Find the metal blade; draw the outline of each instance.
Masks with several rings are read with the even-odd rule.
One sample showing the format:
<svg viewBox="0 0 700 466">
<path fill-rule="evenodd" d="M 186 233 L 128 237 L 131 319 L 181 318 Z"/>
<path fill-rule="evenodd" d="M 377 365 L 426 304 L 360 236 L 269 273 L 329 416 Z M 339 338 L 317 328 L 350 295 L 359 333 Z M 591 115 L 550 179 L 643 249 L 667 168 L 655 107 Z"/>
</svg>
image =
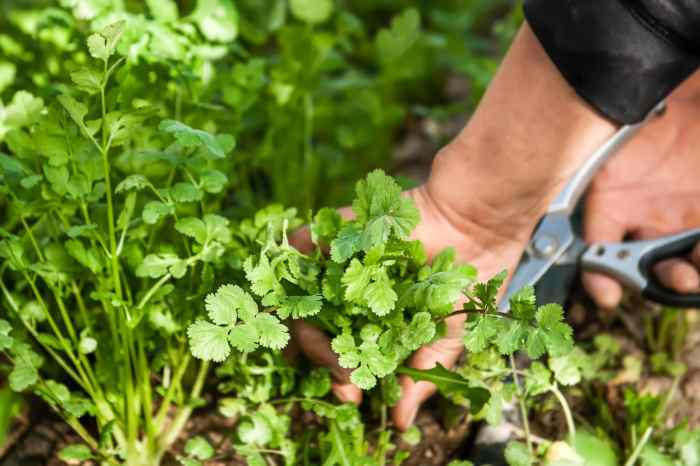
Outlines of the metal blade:
<svg viewBox="0 0 700 466">
<path fill-rule="evenodd" d="M 564 254 L 574 241 L 574 235 L 568 215 L 561 213 L 554 213 L 545 216 L 533 235 L 530 243 L 508 286 L 499 306 L 500 312 L 507 312 L 509 308 L 509 299 L 525 286 L 534 285 Z"/>
</svg>

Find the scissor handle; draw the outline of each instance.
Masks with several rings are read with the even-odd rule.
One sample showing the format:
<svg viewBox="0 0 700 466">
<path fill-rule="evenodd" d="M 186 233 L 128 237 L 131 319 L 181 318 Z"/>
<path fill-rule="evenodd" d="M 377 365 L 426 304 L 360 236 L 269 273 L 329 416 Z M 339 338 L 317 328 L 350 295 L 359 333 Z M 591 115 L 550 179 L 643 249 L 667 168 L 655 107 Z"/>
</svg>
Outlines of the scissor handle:
<svg viewBox="0 0 700 466">
<path fill-rule="evenodd" d="M 700 293 L 691 293 L 685 294 L 676 292 L 662 285 L 655 276 L 652 270 L 654 265 L 663 260 L 690 254 L 700 239 L 700 228 L 661 239 L 661 243 L 650 249 L 641 259 L 639 265 L 640 270 L 647 278 L 647 286 L 641 290 L 643 296 L 650 300 L 669 306 L 687 308 L 700 308 Z"/>
<path fill-rule="evenodd" d="M 617 243 L 603 243 L 591 245 L 581 258 L 581 265 L 586 269 L 602 272 L 620 280 L 625 284 L 639 292 L 645 297 L 658 303 L 675 307 L 690 308 L 700 308 L 700 293 L 692 293 L 684 294 L 676 292 L 662 285 L 653 274 L 653 266 L 663 260 L 689 254 L 700 240 L 700 228 L 652 240 Z"/>
</svg>

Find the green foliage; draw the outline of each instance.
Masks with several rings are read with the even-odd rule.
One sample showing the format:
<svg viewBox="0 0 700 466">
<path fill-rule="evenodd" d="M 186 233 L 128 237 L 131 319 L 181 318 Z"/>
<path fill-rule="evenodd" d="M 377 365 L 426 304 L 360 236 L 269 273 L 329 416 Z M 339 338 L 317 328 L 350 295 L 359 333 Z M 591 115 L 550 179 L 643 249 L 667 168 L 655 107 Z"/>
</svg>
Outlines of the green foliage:
<svg viewBox="0 0 700 466">
<path fill-rule="evenodd" d="M 251 464 L 265 464 L 270 450 L 289 464 L 300 460 L 300 443 L 288 437 L 290 418 L 275 399 L 293 396 L 322 419 L 322 426 L 313 431 L 317 464 L 383 464 L 392 436 L 384 432 L 380 451 L 370 450 L 358 408 L 330 403 L 330 374 L 324 370 L 294 371 L 279 354 L 290 338 L 285 320 L 302 318 L 326 330 L 358 386 L 369 389 L 383 382 L 377 396 L 392 405 L 401 393 L 394 372 L 412 351 L 440 336 L 445 318 L 476 275 L 474 269 L 454 265 L 454 255 L 446 251 L 430 264 L 420 244 L 407 239 L 420 219 L 416 208 L 393 179 L 376 170 L 356 186 L 354 182 L 375 168 L 389 165 L 392 148 L 408 117 L 444 118 L 464 109 L 467 97 L 445 108 L 447 78 L 453 69 L 470 78 L 491 72 L 455 66 L 473 54 L 492 62 L 490 50 L 463 40 L 476 24 L 507 4 L 495 1 L 469 12 L 462 6 L 411 1 L 374 10 L 364 2 L 308 1 L 148 0 L 144 2 L 5 2 L 0 24 L 0 348 L 6 359 L 9 388 L 38 396 L 69 423 L 86 444 L 70 446 L 58 454 L 63 460 L 155 465 L 175 441 L 193 410 L 202 405 L 211 360 L 216 362 L 216 386 L 227 395 L 220 411 L 236 420 L 235 448 Z M 309 209 L 350 202 L 356 187 L 355 220 L 342 220 L 333 208 L 320 209 L 310 225 L 316 250 L 304 254 L 290 246 L 286 235 L 306 221 Z M 188 442 L 178 458 L 183 465 L 198 465 L 212 457 L 212 447 L 198 436 Z M 296 206 L 286 210 L 270 202 Z"/>
</svg>

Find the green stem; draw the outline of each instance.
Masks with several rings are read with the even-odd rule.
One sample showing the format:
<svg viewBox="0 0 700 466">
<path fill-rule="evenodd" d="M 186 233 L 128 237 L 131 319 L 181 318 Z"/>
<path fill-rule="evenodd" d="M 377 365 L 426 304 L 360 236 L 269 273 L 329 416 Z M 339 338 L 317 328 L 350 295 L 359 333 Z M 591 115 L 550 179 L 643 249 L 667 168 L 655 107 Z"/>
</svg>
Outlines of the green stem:
<svg viewBox="0 0 700 466">
<path fill-rule="evenodd" d="M 312 208 L 312 196 L 314 181 L 310 178 L 314 175 L 314 171 L 311 166 L 312 162 L 312 155 L 313 130 L 314 132 L 313 121 L 314 110 L 312 94 L 308 91 L 304 96 L 304 128 L 305 132 L 304 141 L 304 171 L 308 177 L 306 183 L 305 210 L 307 211 Z"/>
<path fill-rule="evenodd" d="M 158 457 L 162 456 L 177 438 L 184 427 L 193 410 L 192 401 L 199 398 L 207 376 L 209 367 L 209 362 L 203 361 L 200 366 L 198 374 L 189 397 L 189 404 L 180 411 L 167 431 L 163 434 L 159 445 L 160 449 Z"/>
<path fill-rule="evenodd" d="M 510 364 L 512 373 L 517 391 L 517 395 L 524 432 L 528 449 L 531 455 L 534 453 L 532 442 L 527 409 L 525 403 L 525 394 L 519 379 L 514 357 L 511 353 L 510 358 Z"/>
<path fill-rule="evenodd" d="M 169 385 L 156 417 L 155 423 L 157 430 L 161 430 L 164 423 L 174 395 L 176 388 L 180 386 L 181 381 L 188 367 L 191 360 L 191 355 L 187 352 L 178 367 Z"/>
<path fill-rule="evenodd" d="M 166 274 L 155 284 L 148 290 L 137 306 L 137 309 L 142 309 L 159 289 L 171 278 L 171 274 Z"/>
<path fill-rule="evenodd" d="M 644 433 L 641 439 L 635 448 L 632 454 L 624 464 L 624 466 L 633 466 L 639 458 L 643 449 L 648 442 L 653 432 L 653 427 L 648 427 Z"/>
<path fill-rule="evenodd" d="M 20 219 L 22 224 L 29 237 L 35 251 L 38 257 L 40 262 L 44 262 L 45 259 L 31 229 L 26 222 L 24 216 L 21 214 Z"/>
<path fill-rule="evenodd" d="M 105 189 L 107 201 L 107 217 L 109 236 L 111 267 L 111 273 L 114 290 L 118 298 L 122 298 L 121 282 L 120 278 L 118 258 L 116 253 L 117 249 L 113 201 L 112 197 L 111 176 L 107 144 L 107 133 L 104 128 L 104 124 L 106 116 L 106 105 L 105 90 L 106 82 L 101 87 L 101 105 L 103 126 L 102 133 L 102 145 L 100 150 L 102 157 L 105 182 Z"/>
<path fill-rule="evenodd" d="M 556 384 L 549 387 L 550 392 L 554 394 L 561 406 L 565 417 L 569 433 L 570 440 L 570 444 L 572 448 L 575 443 L 576 434 L 576 430 L 571 410 L 564 396 L 559 389 Z"/>
</svg>

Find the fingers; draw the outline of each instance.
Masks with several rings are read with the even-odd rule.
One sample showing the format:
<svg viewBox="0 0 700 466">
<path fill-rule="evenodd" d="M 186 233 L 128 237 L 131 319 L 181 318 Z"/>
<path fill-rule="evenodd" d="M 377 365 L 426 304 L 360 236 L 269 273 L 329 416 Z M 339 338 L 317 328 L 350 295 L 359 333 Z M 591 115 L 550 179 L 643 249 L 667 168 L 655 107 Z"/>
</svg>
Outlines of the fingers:
<svg viewBox="0 0 700 466">
<path fill-rule="evenodd" d="M 602 242 L 611 242 L 622 241 L 626 232 L 625 225 L 609 217 L 602 211 L 602 207 L 588 202 L 585 211 L 584 234 L 587 243 Z M 623 288 L 619 283 L 606 275 L 586 271 L 582 276 L 582 282 L 584 287 L 599 308 L 610 310 L 618 307 L 623 295 Z"/>
<path fill-rule="evenodd" d="M 592 272 L 584 272 L 582 275 L 582 282 L 585 289 L 592 298 L 598 307 L 607 310 L 615 309 L 621 302 L 623 294 L 623 288 L 617 281 L 605 275 Z"/>
<path fill-rule="evenodd" d="M 416 351 L 409 361 L 409 366 L 418 369 L 431 369 L 439 363 L 448 368 L 453 366 L 460 356 L 464 348 L 461 336 L 463 327 L 464 317 L 460 315 L 447 320 L 448 330 L 446 337 Z M 435 385 L 426 381 L 414 382 L 410 377 L 403 375 L 400 379 L 400 384 L 402 391 L 402 397 L 393 409 L 393 417 L 396 427 L 401 430 L 405 430 L 412 425 L 422 403 L 435 393 L 436 389 Z"/>
<path fill-rule="evenodd" d="M 679 293 L 689 293 L 697 291 L 700 287 L 700 275 L 694 265 L 687 260 L 679 258 L 672 258 L 660 262 L 654 265 L 653 271 L 663 286 Z"/>
<path fill-rule="evenodd" d="M 330 338 L 323 332 L 319 329 L 312 325 L 298 320 L 292 322 L 291 327 L 294 334 L 294 339 L 303 353 L 315 364 L 330 369 L 335 382 L 332 385 L 333 391 L 340 401 L 358 404 L 362 401 L 362 394 L 361 390 L 350 382 L 350 378 L 351 370 L 340 367 L 337 356 L 332 350 Z"/>
</svg>

